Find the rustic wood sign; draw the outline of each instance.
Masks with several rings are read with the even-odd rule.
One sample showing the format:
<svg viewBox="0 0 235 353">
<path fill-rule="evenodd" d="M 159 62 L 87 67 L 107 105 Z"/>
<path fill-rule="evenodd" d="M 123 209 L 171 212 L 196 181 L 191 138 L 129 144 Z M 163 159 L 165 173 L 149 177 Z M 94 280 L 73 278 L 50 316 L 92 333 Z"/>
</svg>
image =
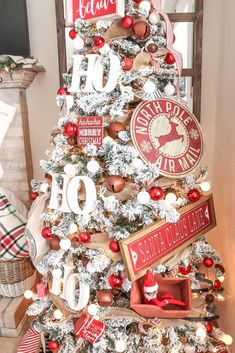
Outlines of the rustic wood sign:
<svg viewBox="0 0 235 353">
<path fill-rule="evenodd" d="M 141 103 L 136 109 L 132 117 L 131 124 L 131 133 L 133 142 L 141 157 L 145 162 L 155 164 L 159 167 L 161 175 L 172 177 L 180 177 L 189 174 L 198 164 L 202 155 L 203 140 L 200 126 L 195 116 L 183 105 L 176 101 L 171 99 L 162 98 L 157 100 Z"/>
<path fill-rule="evenodd" d="M 76 20 L 79 19 L 89 21 L 96 21 L 100 19 L 115 19 L 120 17 L 124 17 L 125 11 L 125 0 L 66 0 L 66 25 L 69 26 L 73 25 Z"/>
<path fill-rule="evenodd" d="M 77 145 L 80 146 L 85 146 L 89 144 L 92 144 L 97 146 L 101 146 L 103 141 L 103 117 L 101 116 L 83 116 L 78 118 L 78 126 Z"/>
<path fill-rule="evenodd" d="M 162 263 L 171 257 L 182 248 L 186 247 L 195 241 L 199 237 L 207 232 L 211 229 L 216 226 L 216 221 L 214 209 L 213 199 L 212 195 L 202 197 L 199 201 L 181 208 L 180 212 L 181 216 L 178 222 L 174 223 L 167 223 L 163 221 L 158 222 L 149 227 L 138 232 L 126 239 L 120 242 L 120 247 L 123 259 L 125 263 L 129 276 L 132 281 L 141 277 L 145 274 L 147 269 L 153 268 Z"/>
</svg>

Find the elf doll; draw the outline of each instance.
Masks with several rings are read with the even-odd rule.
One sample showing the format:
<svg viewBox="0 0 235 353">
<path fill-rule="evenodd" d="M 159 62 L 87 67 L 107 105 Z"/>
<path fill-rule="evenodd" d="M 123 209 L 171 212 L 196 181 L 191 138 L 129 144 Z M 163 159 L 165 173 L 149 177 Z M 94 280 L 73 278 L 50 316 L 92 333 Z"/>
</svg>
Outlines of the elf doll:
<svg viewBox="0 0 235 353">
<path fill-rule="evenodd" d="M 146 277 L 144 281 L 144 304 L 152 304 L 160 307 L 164 307 L 169 304 L 176 305 L 181 307 L 185 307 L 186 303 L 182 301 L 175 299 L 173 295 L 168 293 L 160 295 L 158 295 L 158 291 L 159 287 L 151 271 L 149 270 L 148 269 Z"/>
</svg>

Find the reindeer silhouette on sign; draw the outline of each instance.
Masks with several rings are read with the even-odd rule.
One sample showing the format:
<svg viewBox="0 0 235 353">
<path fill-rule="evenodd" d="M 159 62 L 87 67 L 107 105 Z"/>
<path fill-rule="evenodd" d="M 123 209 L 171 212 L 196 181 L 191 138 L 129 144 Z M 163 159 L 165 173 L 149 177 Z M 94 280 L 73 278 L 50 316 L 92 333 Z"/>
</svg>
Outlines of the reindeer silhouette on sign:
<svg viewBox="0 0 235 353">
<path fill-rule="evenodd" d="M 159 149 L 167 144 L 166 143 L 174 141 L 181 139 L 182 144 L 184 140 L 184 134 L 179 134 L 178 130 L 177 132 L 177 128 L 179 125 L 179 123 L 173 121 L 174 117 L 173 113 L 171 113 L 167 116 L 169 117 L 169 123 L 171 127 L 171 128 L 170 132 L 162 136 L 160 136 L 157 138 L 159 143 L 158 149 Z"/>
</svg>

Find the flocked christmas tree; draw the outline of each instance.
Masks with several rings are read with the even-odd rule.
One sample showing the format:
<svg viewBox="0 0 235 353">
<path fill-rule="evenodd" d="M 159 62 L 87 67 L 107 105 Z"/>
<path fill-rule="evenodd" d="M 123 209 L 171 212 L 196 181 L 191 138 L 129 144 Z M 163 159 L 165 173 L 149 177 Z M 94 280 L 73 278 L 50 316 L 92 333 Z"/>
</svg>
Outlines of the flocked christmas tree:
<svg viewBox="0 0 235 353">
<path fill-rule="evenodd" d="M 33 262 L 43 277 L 27 313 L 37 318 L 32 321 L 34 331 L 49 337 L 51 350 L 67 353 L 78 352 L 98 353 L 119 352 L 172 352 L 176 353 L 211 352 L 226 352 L 226 344 L 231 344 L 231 337 L 217 328 L 216 321 L 218 317 L 216 302 L 222 300 L 224 272 L 220 257 L 204 237 L 206 231 L 215 225 L 212 196 L 208 194 L 210 188 L 206 170 L 197 170 L 202 152 L 202 134 L 196 118 L 191 114 L 182 98 L 184 94 L 179 84 L 182 65 L 181 55 L 173 48 L 174 37 L 168 17 L 162 12 L 160 1 L 129 1 L 105 2 L 104 8 L 96 0 L 90 4 L 99 4 L 91 15 L 88 8 L 82 8 L 70 34 L 75 48 L 73 69 L 64 75 L 65 85 L 58 91 L 57 102 L 61 110 L 57 129 L 53 131 L 51 147 L 47 152 L 48 159 L 40 162 L 45 174 L 44 182 L 32 181 L 34 203 L 26 230 Z M 80 20 L 92 17 L 97 17 L 95 22 Z M 116 13 L 107 19 L 104 15 L 109 12 Z M 26 297 L 30 297 L 32 292 L 26 291 Z"/>
</svg>

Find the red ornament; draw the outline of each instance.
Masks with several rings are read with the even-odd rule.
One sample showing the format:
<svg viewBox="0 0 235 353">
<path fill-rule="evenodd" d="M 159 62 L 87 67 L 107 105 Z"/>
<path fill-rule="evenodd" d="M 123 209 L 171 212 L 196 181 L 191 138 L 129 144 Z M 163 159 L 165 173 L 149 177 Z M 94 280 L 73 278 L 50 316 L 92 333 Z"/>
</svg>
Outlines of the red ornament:
<svg viewBox="0 0 235 353">
<path fill-rule="evenodd" d="M 187 274 L 191 273 L 192 268 L 190 264 L 186 266 L 179 266 L 178 268 L 178 272 L 183 275 L 189 275 Z"/>
<path fill-rule="evenodd" d="M 199 190 L 197 189 L 193 189 L 189 190 L 189 191 L 187 195 L 188 200 L 192 202 L 196 202 L 197 201 L 201 198 L 201 194 Z"/>
<path fill-rule="evenodd" d="M 107 131 L 108 135 L 114 139 L 118 137 L 118 133 L 122 131 L 125 131 L 125 127 L 122 123 L 118 122 L 113 122 L 111 123 L 110 123 L 107 129 Z"/>
<path fill-rule="evenodd" d="M 46 227 L 41 230 L 41 234 L 44 239 L 48 240 L 52 240 L 55 236 L 52 232 L 52 228 L 48 226 L 49 227 Z"/>
<path fill-rule="evenodd" d="M 148 191 L 152 200 L 157 201 L 163 198 L 164 194 L 164 192 L 162 188 L 158 186 L 155 186 L 153 187 Z"/>
<path fill-rule="evenodd" d="M 122 21 L 121 21 L 123 28 L 128 29 L 132 27 L 134 22 L 134 21 L 133 17 L 126 15 L 128 16 L 123 17 Z"/>
<path fill-rule="evenodd" d="M 51 351 L 55 351 L 59 349 L 60 345 L 58 341 L 50 341 L 48 345 L 48 347 Z"/>
<path fill-rule="evenodd" d="M 132 69 L 133 65 L 133 59 L 129 58 L 124 58 L 122 61 L 122 66 L 125 71 L 128 71 Z"/>
<path fill-rule="evenodd" d="M 73 40 L 76 38 L 77 34 L 78 33 L 74 30 L 76 29 L 71 29 L 69 33 L 69 37 Z"/>
<path fill-rule="evenodd" d="M 121 288 L 124 282 L 124 279 L 121 274 L 117 275 L 112 274 L 108 279 L 109 285 L 113 288 Z"/>
<path fill-rule="evenodd" d="M 76 322 L 74 326 L 74 334 L 82 338 L 88 342 L 93 344 L 94 343 L 98 342 L 103 335 L 105 331 L 105 325 L 101 322 L 95 319 L 95 317 L 87 314 L 84 314 L 80 316 L 80 317 Z"/>
<path fill-rule="evenodd" d="M 93 40 L 93 42 L 94 46 L 100 49 L 105 45 L 105 39 L 101 36 L 95 36 Z"/>
<path fill-rule="evenodd" d="M 214 290 L 219 290 L 222 286 L 222 284 L 220 280 L 216 279 L 214 282 Z"/>
<path fill-rule="evenodd" d="M 212 267 L 214 264 L 214 260 L 211 258 L 206 258 L 203 260 L 203 264 L 207 267 Z"/>
<path fill-rule="evenodd" d="M 63 87 L 62 87 L 57 91 L 57 95 L 63 96 L 61 95 L 67 95 L 68 93 L 67 88 Z"/>
<path fill-rule="evenodd" d="M 165 58 L 165 62 L 169 65 L 173 65 L 175 62 L 175 58 L 173 54 L 169 53 L 167 53 Z"/>
<path fill-rule="evenodd" d="M 79 235 L 79 239 L 81 243 L 87 243 L 91 240 L 91 236 L 89 232 L 81 232 Z"/>
<path fill-rule="evenodd" d="M 109 290 L 101 290 L 97 292 L 96 297 L 99 305 L 103 307 L 107 307 L 111 305 L 113 301 L 113 295 L 111 291 Z"/>
<path fill-rule="evenodd" d="M 33 201 L 40 195 L 36 192 L 31 191 L 30 194 L 30 199 Z"/>
<path fill-rule="evenodd" d="M 140 3 L 144 0 L 134 0 L 135 3 Z"/>
<path fill-rule="evenodd" d="M 150 35 L 150 25 L 146 22 L 142 20 L 138 21 L 133 25 L 133 32 L 137 39 L 142 40 L 146 40 Z"/>
<path fill-rule="evenodd" d="M 68 136 L 76 136 L 77 134 L 77 124 L 70 122 L 69 122 L 65 124 L 63 130 L 64 130 L 64 134 Z"/>
<path fill-rule="evenodd" d="M 109 243 L 109 249 L 114 252 L 119 252 L 120 250 L 119 244 L 118 241 L 113 241 Z"/>
<path fill-rule="evenodd" d="M 208 333 L 211 333 L 213 330 L 213 324 L 208 322 L 208 323 L 205 324 L 205 327 Z"/>
</svg>

